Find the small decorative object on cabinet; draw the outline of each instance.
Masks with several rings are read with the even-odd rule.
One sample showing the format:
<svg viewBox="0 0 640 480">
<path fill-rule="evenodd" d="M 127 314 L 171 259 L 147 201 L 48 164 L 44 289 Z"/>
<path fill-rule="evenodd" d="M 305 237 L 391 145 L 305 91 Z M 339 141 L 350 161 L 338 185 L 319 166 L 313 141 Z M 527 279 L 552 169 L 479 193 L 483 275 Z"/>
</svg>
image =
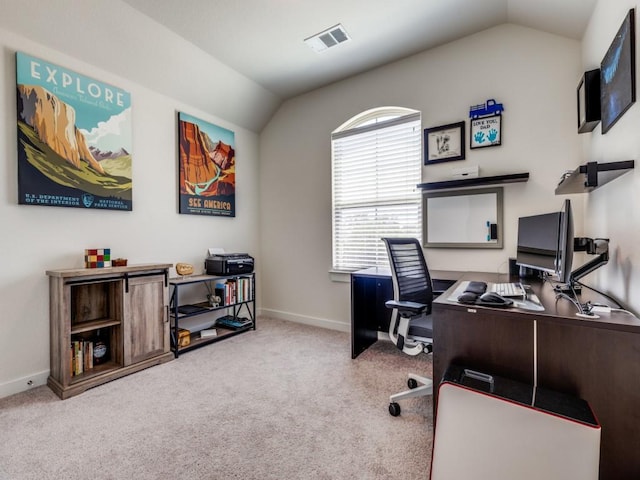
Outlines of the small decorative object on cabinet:
<svg viewBox="0 0 640 480">
<path fill-rule="evenodd" d="M 577 104 L 578 126 L 578 133 L 584 133 L 591 132 L 597 125 L 600 121 L 601 116 L 600 105 L 600 69 L 586 71 L 577 88 Z"/>
<path fill-rule="evenodd" d="M 111 261 L 111 253 L 110 248 L 101 248 L 99 249 L 85 249 L 85 256 L 84 254 L 85 266 L 87 268 L 107 268 L 112 266 Z"/>
<path fill-rule="evenodd" d="M 255 299 L 255 272 L 235 275 L 197 275 L 186 277 L 170 278 L 169 283 L 172 290 L 170 303 L 171 329 L 171 347 L 176 358 L 183 352 L 239 334 L 256 328 Z M 202 300 L 195 303 L 188 303 L 180 298 L 201 298 Z M 248 317 L 239 316 L 246 310 Z M 189 332 L 189 337 L 185 339 L 185 331 Z"/>
<path fill-rule="evenodd" d="M 88 389 L 145 368 L 172 360 L 169 341 L 168 300 L 168 270 L 171 264 L 149 264 L 109 269 L 73 269 L 48 271 L 50 290 L 50 374 L 47 384 L 62 400 L 81 393 Z"/>
<path fill-rule="evenodd" d="M 185 263 L 177 263 L 175 268 L 178 275 L 184 276 L 193 274 L 194 272 L 193 265 Z"/>
</svg>

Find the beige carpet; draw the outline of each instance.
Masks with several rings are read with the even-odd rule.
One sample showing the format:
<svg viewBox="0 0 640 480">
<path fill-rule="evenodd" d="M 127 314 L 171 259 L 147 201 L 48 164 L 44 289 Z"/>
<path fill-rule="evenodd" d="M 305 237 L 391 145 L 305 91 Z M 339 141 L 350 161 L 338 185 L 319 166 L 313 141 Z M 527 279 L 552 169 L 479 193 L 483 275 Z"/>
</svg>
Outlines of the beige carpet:
<svg viewBox="0 0 640 480">
<path fill-rule="evenodd" d="M 95 388 L 63 402 L 44 386 L 0 400 L 0 479 L 334 479 L 428 479 L 432 438 L 432 398 L 410 399 L 402 402 L 402 416 L 394 418 L 388 414 L 388 395 L 406 388 L 406 373 L 413 371 L 431 376 L 431 356 L 409 357 L 396 350 L 391 343 L 379 341 L 355 360 L 351 360 L 349 334 L 260 317 L 257 330 L 186 353 L 178 359 Z"/>
</svg>

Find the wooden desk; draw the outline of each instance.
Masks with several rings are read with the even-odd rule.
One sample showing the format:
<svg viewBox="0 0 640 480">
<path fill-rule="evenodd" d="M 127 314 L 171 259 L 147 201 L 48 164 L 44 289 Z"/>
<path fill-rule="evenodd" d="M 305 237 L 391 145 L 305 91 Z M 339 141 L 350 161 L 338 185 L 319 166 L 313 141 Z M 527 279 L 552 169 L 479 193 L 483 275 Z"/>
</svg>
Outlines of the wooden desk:
<svg viewBox="0 0 640 480">
<path fill-rule="evenodd" d="M 386 269 L 373 267 L 351 273 L 351 334 L 352 348 L 351 353 L 352 359 L 357 357 L 361 353 L 378 340 L 378 331 L 388 332 L 392 310 L 385 307 L 385 302 L 393 298 L 393 284 L 390 270 Z M 430 271 L 435 294 L 445 291 L 462 276 L 464 272 L 438 271 Z"/>
<path fill-rule="evenodd" d="M 580 397 L 589 402 L 602 427 L 601 440 L 600 475 L 601 480 L 640 478 L 640 391 L 640 319 L 625 313 L 600 314 L 600 319 L 583 319 L 575 315 L 576 307 L 565 299 L 556 300 L 550 283 L 531 285 L 546 309 L 542 312 L 461 305 L 448 299 L 458 285 L 456 284 L 433 302 L 434 332 L 434 381 L 437 385 L 449 363 L 456 363 L 516 380 L 533 383 L 537 380 L 537 385 Z M 461 280 L 510 281 L 505 275 L 481 274 L 464 274 Z M 584 288 L 581 297 L 582 304 L 588 300 L 607 303 L 606 299 Z M 437 389 L 434 390 L 434 413 L 437 400 Z"/>
</svg>

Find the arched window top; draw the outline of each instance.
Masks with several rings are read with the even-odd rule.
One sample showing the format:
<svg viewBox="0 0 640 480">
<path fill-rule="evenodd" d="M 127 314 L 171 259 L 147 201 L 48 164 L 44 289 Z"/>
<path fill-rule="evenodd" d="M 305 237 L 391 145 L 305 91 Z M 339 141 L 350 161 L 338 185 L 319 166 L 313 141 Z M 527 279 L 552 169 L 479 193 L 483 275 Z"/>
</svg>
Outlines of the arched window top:
<svg viewBox="0 0 640 480">
<path fill-rule="evenodd" d="M 355 128 L 376 124 L 411 114 L 419 113 L 418 111 L 404 107 L 390 106 L 383 107 L 378 107 L 359 113 L 345 122 L 331 133 L 336 133 L 341 132 Z"/>
<path fill-rule="evenodd" d="M 353 117 L 331 134 L 333 234 L 333 271 L 349 271 L 376 266 L 388 266 L 386 248 L 380 239 L 384 237 L 414 237 L 421 241 L 421 192 L 416 187 L 421 181 L 422 151 L 421 115 L 419 111 L 397 107 L 383 107 L 366 111 Z"/>
</svg>

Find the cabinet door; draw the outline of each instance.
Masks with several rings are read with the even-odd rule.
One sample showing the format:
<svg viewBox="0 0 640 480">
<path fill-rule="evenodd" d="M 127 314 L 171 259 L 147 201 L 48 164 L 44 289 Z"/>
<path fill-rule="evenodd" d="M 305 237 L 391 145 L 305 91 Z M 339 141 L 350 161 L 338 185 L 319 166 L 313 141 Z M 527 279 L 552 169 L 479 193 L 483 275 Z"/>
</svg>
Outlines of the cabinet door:
<svg viewBox="0 0 640 480">
<path fill-rule="evenodd" d="M 531 315 L 525 315 L 521 312 L 460 305 L 450 309 L 434 302 L 433 309 L 433 378 L 435 385 L 439 385 L 445 371 L 451 363 L 533 385 L 534 363 L 534 322 Z M 438 390 L 434 389 L 434 413 L 436 409 Z"/>
<path fill-rule="evenodd" d="M 165 285 L 165 279 L 163 275 L 154 275 L 152 276 L 130 277 L 128 281 L 128 290 L 125 294 L 124 335 L 124 360 L 125 366 L 137 363 L 146 359 L 165 353 L 169 351 L 169 327 L 167 311 L 168 299 L 168 289 Z"/>
</svg>

